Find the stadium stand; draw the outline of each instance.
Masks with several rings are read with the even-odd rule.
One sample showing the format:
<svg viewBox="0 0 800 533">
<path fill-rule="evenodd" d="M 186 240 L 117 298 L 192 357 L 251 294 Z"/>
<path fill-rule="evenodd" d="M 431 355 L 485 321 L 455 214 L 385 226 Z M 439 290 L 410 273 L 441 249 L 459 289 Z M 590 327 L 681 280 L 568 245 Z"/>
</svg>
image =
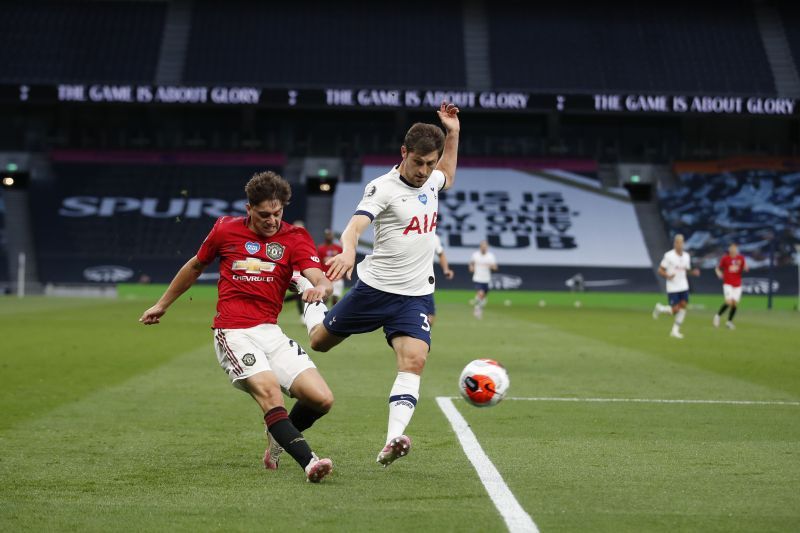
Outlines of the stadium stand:
<svg viewBox="0 0 800 533">
<path fill-rule="evenodd" d="M 342 2 L 265 2 L 251 3 L 205 0 L 195 2 L 184 80 L 189 83 L 250 83 L 268 85 L 290 85 L 296 87 L 314 85 L 390 87 L 425 86 L 444 88 L 463 88 L 465 83 L 461 4 L 453 0 L 431 3 L 414 0 L 398 5 L 385 3 L 364 3 L 351 0 Z"/>
<path fill-rule="evenodd" d="M 610 4 L 570 1 L 532 5 L 524 2 L 507 2 L 503 7 L 489 10 L 490 50 L 494 84 L 496 88 L 559 91 L 640 91 L 723 94 L 775 94 L 775 87 L 755 21 L 751 2 L 736 0 L 722 4 L 708 4 L 680 2 L 644 3 L 623 2 Z"/>
<path fill-rule="evenodd" d="M 789 46 L 796 66 L 800 70 L 800 7 L 794 3 L 790 2 L 779 2 L 778 7 Z"/>
<path fill-rule="evenodd" d="M 103 1 L 51 1 L 47 2 L 3 2 L 0 24 L 0 80 L 7 82 L 36 83 L 57 83 L 91 81 L 98 82 L 152 82 L 158 56 L 166 6 L 165 2 Z"/>
<path fill-rule="evenodd" d="M 42 282 L 85 282 L 84 268 L 101 265 L 118 265 L 131 270 L 135 279 L 144 274 L 158 282 L 169 281 L 177 268 L 194 254 L 218 216 L 244 213 L 244 185 L 253 173 L 265 170 L 265 166 L 248 166 L 58 162 L 53 165 L 54 180 L 35 180 L 30 191 L 43 208 L 33 223 Z M 285 212 L 288 222 L 304 216 L 304 190 L 296 186 L 293 191 L 293 202 Z"/>
<path fill-rule="evenodd" d="M 663 217 L 672 234 L 683 233 L 686 238 L 686 246 L 693 254 L 701 268 L 713 268 L 730 243 L 736 243 L 753 267 L 768 266 L 771 246 L 775 246 L 775 265 L 780 266 L 792 265 L 795 244 L 800 243 L 800 172 L 784 172 L 772 170 L 739 170 L 712 174 L 688 172 L 679 174 L 677 187 L 659 190 L 659 201 Z"/>
</svg>

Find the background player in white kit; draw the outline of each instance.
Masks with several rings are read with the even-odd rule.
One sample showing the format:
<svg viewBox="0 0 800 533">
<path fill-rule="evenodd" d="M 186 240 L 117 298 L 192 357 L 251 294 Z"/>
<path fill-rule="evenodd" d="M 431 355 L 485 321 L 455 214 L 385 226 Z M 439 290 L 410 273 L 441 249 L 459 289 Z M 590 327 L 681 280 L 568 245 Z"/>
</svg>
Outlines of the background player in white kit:
<svg viewBox="0 0 800 533">
<path fill-rule="evenodd" d="M 498 270 L 497 262 L 493 253 L 488 251 L 488 241 L 482 240 L 479 245 L 479 250 L 474 252 L 471 257 L 469 264 L 469 271 L 473 273 L 472 279 L 475 286 L 476 292 L 474 306 L 474 314 L 475 318 L 481 319 L 483 311 L 487 301 L 487 296 L 490 289 L 491 276 L 491 272 Z"/>
<path fill-rule="evenodd" d="M 358 281 L 342 300 L 325 315 L 324 305 L 306 305 L 306 318 L 312 349 L 326 352 L 352 334 L 370 332 L 382 326 L 387 341 L 395 351 L 398 372 L 389 396 L 389 417 L 386 441 L 377 458 L 377 463 L 387 466 L 410 451 L 411 439 L 403 433 L 411 419 L 419 397 L 420 379 L 430 347 L 430 326 L 427 315 L 435 285 L 433 262 L 439 193 L 452 186 L 456 169 L 459 132 L 458 107 L 443 102 L 437 113 L 447 132 L 446 136 L 437 125 L 416 123 L 408 131 L 400 150 L 402 161 L 386 174 L 373 180 L 367 185 L 362 199 L 341 237 L 343 252 L 329 260 L 328 278 L 333 281 L 350 276 L 355 265 L 357 238 L 374 221 L 375 237 L 373 252 L 358 264 Z"/>
<path fill-rule="evenodd" d="M 453 280 L 455 273 L 449 268 L 449 262 L 446 256 L 440 237 L 436 233 L 435 238 L 434 254 L 438 258 L 440 266 L 444 275 L 446 280 Z M 434 297 L 432 294 L 431 301 L 431 305 L 428 311 L 428 320 L 431 327 L 434 325 L 436 316 L 436 310 Z"/>
<path fill-rule="evenodd" d="M 687 273 L 698 277 L 700 273 L 698 269 L 692 269 L 689 254 L 684 251 L 684 236 L 678 233 L 674 238 L 674 245 L 673 249 L 665 253 L 658 270 L 659 275 L 666 279 L 666 288 L 669 305 L 657 303 L 653 312 L 653 318 L 657 319 L 660 313 L 673 314 L 675 319 L 670 333 L 670 337 L 683 338 L 680 328 L 685 316 L 689 298 L 689 287 Z"/>
</svg>

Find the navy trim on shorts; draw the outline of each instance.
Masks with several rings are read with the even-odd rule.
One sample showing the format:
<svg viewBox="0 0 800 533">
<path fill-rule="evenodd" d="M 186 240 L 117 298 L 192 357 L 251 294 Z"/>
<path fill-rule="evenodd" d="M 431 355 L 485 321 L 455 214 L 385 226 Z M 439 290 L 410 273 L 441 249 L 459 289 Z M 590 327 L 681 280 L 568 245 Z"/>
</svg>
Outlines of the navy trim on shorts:
<svg viewBox="0 0 800 533">
<path fill-rule="evenodd" d="M 408 336 L 422 340 L 430 347 L 431 341 L 428 314 L 433 299 L 432 294 L 417 296 L 400 295 L 386 292 L 373 288 L 359 279 L 351 290 L 328 311 L 323 322 L 324 327 L 332 334 L 339 337 L 346 337 L 353 334 L 365 333 L 381 328 L 389 345 L 395 336 Z"/>
<path fill-rule="evenodd" d="M 682 301 L 686 301 L 688 304 L 689 298 L 689 291 L 687 290 L 685 291 L 669 292 L 667 293 L 668 299 L 670 306 L 674 306 Z"/>
</svg>

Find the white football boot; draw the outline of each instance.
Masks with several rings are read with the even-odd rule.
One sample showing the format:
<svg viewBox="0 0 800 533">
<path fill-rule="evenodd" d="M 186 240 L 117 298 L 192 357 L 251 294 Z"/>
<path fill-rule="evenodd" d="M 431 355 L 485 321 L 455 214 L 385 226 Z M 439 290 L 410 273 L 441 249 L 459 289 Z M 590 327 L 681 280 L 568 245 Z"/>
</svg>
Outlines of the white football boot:
<svg viewBox="0 0 800 533">
<path fill-rule="evenodd" d="M 720 324 L 720 316 L 716 314 L 715 314 L 712 322 L 714 327 L 718 328 Z"/>
</svg>

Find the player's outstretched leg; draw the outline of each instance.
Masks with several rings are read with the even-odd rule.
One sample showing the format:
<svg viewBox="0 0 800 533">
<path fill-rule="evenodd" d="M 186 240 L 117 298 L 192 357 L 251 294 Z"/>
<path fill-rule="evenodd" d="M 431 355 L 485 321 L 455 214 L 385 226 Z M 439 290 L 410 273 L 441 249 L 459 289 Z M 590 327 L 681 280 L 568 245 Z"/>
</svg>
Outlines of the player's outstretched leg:
<svg viewBox="0 0 800 533">
<path fill-rule="evenodd" d="M 713 323 L 714 327 L 719 327 L 720 322 L 720 318 L 721 316 L 728 307 L 728 303 L 723 303 L 716 314 L 715 315 L 713 319 Z"/>
<path fill-rule="evenodd" d="M 670 337 L 681 339 L 685 336 L 680 332 L 680 328 L 685 317 L 686 313 L 685 308 L 679 308 L 675 313 L 675 317 L 672 329 L 670 333 Z"/>
<path fill-rule="evenodd" d="M 311 450 L 302 434 L 297 430 L 291 422 L 285 407 L 280 406 L 270 409 L 263 417 L 273 440 L 291 456 L 304 469 L 308 481 L 318 483 L 325 477 L 332 472 L 333 466 L 330 459 L 320 459 Z M 265 467 L 267 462 L 265 456 Z"/>
<path fill-rule="evenodd" d="M 376 462 L 386 467 L 388 466 L 398 458 L 402 457 L 408 454 L 411 448 L 411 438 L 405 435 L 400 435 L 389 440 L 377 457 Z"/>
<path fill-rule="evenodd" d="M 734 317 L 737 309 L 736 305 L 732 304 L 729 312 L 728 319 L 726 323 L 726 327 L 731 330 L 736 328 L 735 327 L 733 321 L 733 317 Z"/>
<path fill-rule="evenodd" d="M 668 305 L 665 305 L 660 303 L 656 303 L 654 309 L 652 313 L 653 319 L 658 319 L 660 314 L 673 314 L 672 308 Z"/>
<path fill-rule="evenodd" d="M 308 481 L 319 482 L 332 471 L 333 466 L 329 459 L 320 459 L 313 453 L 301 432 L 294 426 L 283 403 L 282 394 L 278 380 L 274 373 L 270 371 L 263 371 L 246 378 L 244 382 L 247 391 L 261 407 L 264 413 L 264 421 L 271 438 L 279 446 L 303 468 Z M 274 464 L 273 458 L 264 456 L 264 465 L 268 468 Z"/>
<path fill-rule="evenodd" d="M 263 463 L 266 469 L 271 470 L 278 470 L 280 457 L 284 450 L 272 436 L 267 428 L 266 433 L 268 442 L 263 459 Z"/>
<path fill-rule="evenodd" d="M 391 339 L 392 346 L 397 356 L 398 368 L 398 373 L 389 395 L 389 413 L 385 445 L 377 455 L 376 462 L 386 467 L 397 459 L 408 454 L 411 448 L 411 440 L 405 433 L 406 428 L 409 424 L 414 413 L 419 396 L 421 377 L 429 347 L 428 343 L 420 339 L 407 336 L 398 336 Z"/>
</svg>

